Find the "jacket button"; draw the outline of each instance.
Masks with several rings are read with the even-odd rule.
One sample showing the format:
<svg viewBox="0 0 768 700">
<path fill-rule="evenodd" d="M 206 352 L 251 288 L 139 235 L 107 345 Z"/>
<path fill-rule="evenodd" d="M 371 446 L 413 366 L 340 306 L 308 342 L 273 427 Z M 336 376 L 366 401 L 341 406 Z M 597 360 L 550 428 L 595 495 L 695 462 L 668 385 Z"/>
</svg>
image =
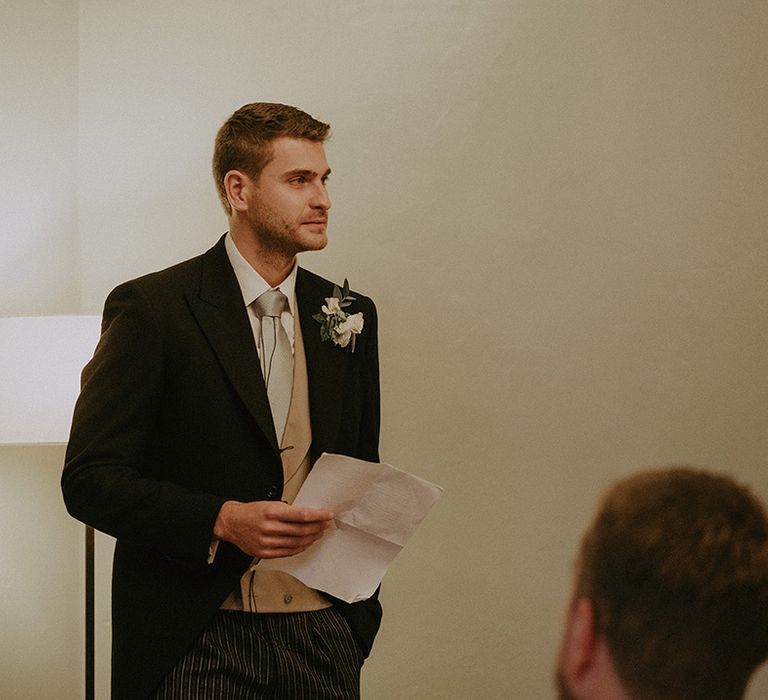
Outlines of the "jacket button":
<svg viewBox="0 0 768 700">
<path fill-rule="evenodd" d="M 288 605 L 292 602 L 293 598 L 294 597 L 290 594 L 285 594 L 284 597 L 284 602 L 287 606 Z"/>
<path fill-rule="evenodd" d="M 274 485 L 273 485 L 268 488 L 266 496 L 267 495 L 268 498 L 273 498 L 277 496 L 278 494 L 278 487 Z"/>
</svg>

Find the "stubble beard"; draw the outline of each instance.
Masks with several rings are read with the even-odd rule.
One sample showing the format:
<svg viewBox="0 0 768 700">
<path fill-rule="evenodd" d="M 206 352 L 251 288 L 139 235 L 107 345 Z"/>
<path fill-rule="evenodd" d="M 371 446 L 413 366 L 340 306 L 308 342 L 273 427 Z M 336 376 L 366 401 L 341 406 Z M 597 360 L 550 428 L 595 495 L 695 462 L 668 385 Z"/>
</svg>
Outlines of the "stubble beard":
<svg viewBox="0 0 768 700">
<path fill-rule="evenodd" d="M 264 256 L 279 264 L 286 264 L 294 259 L 297 254 L 301 252 L 324 249 L 327 244 L 327 235 L 316 234 L 308 238 L 301 236 L 300 229 L 301 224 L 291 224 L 280 219 L 271 212 L 260 208 L 251 219 L 251 228 Z"/>
</svg>

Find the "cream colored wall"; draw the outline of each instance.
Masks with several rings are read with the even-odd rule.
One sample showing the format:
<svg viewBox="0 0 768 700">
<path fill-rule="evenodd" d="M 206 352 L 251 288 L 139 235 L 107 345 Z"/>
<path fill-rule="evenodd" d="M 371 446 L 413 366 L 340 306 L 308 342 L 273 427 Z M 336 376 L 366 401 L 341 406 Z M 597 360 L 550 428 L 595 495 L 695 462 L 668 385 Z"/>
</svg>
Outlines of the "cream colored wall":
<svg viewBox="0 0 768 700">
<path fill-rule="evenodd" d="M 118 282 L 200 252 L 226 229 L 208 173 L 213 134 L 230 112 L 249 100 L 276 100 L 295 104 L 332 123 L 335 135 L 327 150 L 333 170 L 331 243 L 325 252 L 305 256 L 304 265 L 373 294 L 380 307 L 383 411 L 382 458 L 445 486 L 445 495 L 383 582 L 386 620 L 363 677 L 365 698 L 551 698 L 551 676 L 573 552 L 601 489 L 636 466 L 686 460 L 731 471 L 768 499 L 766 307 L 768 144 L 765 137 L 768 13 L 764 3 L 556 2 L 536 0 L 469 2 L 263 2 L 109 3 L 81 0 L 79 34 L 79 203 L 82 312 L 98 312 L 108 290 Z M 753 700 L 768 694 L 768 676 L 762 671 L 752 691 Z"/>
<path fill-rule="evenodd" d="M 16 700 L 45 700 L 53 697 L 65 700 L 82 698 L 84 671 L 83 601 L 84 581 L 83 555 L 83 528 L 67 515 L 60 496 L 59 478 L 64 452 L 63 446 L 0 446 L 0 531 L 4 540 L 0 552 L 0 618 L 3 622 L 0 637 L 0 697 Z"/>
<path fill-rule="evenodd" d="M 0 296 L 0 316 L 71 313 L 79 306 L 79 252 L 77 242 L 77 146 L 78 2 L 65 0 L 54 3 L 28 3 L 21 0 L 4 0 L 0 5 L 0 114 L 3 118 L 0 133 L 0 278 L 3 290 Z"/>
<path fill-rule="evenodd" d="M 0 3 L 0 294 L 0 316 L 77 313 L 80 303 L 77 228 L 77 134 L 78 2 L 34 3 L 18 1 Z M 59 479 L 64 450 L 61 446 L 0 446 L 0 622 L 0 697 L 18 700 L 35 700 L 56 697 L 65 700 L 83 697 L 83 529 L 67 515 L 60 496 Z"/>
</svg>

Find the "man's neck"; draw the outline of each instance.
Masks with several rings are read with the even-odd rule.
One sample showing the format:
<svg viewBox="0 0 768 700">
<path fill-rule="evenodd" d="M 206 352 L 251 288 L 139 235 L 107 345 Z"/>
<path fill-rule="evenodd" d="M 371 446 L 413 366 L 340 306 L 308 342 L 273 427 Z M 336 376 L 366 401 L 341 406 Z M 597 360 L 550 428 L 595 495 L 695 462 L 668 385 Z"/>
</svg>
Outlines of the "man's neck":
<svg viewBox="0 0 768 700">
<path fill-rule="evenodd" d="M 276 288 L 285 280 L 292 270 L 296 262 L 296 255 L 290 256 L 280 251 L 267 250 L 252 236 L 245 235 L 234 226 L 230 226 L 230 235 L 240 253 L 251 266 L 272 288 Z"/>
</svg>

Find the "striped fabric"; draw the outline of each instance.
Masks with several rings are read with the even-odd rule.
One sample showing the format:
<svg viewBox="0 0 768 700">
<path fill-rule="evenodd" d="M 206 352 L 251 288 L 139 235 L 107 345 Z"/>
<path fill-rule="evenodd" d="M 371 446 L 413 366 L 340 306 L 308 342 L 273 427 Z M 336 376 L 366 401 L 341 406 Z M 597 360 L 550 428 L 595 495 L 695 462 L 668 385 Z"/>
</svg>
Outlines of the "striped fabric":
<svg viewBox="0 0 768 700">
<path fill-rule="evenodd" d="M 246 700 L 266 698 L 277 700 L 357 700 L 360 696 L 360 671 L 363 661 L 363 655 L 346 621 L 337 610 L 332 608 L 302 613 L 253 613 L 220 610 L 208 628 L 164 680 L 153 696 L 154 700 Z"/>
</svg>

